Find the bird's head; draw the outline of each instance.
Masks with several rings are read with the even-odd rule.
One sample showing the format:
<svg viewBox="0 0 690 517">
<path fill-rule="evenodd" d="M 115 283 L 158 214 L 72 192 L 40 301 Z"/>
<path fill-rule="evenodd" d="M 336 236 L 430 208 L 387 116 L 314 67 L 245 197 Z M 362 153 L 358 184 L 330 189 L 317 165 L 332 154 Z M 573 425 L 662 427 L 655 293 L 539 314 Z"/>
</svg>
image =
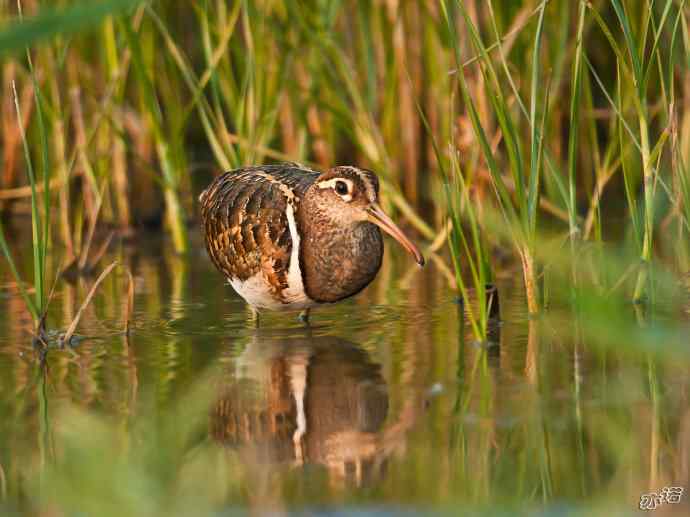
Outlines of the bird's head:
<svg viewBox="0 0 690 517">
<path fill-rule="evenodd" d="M 376 174 L 369 170 L 348 166 L 339 166 L 322 173 L 310 187 L 305 195 L 313 205 L 313 209 L 330 222 L 341 227 L 345 227 L 368 223 L 374 224 L 397 240 L 415 259 L 420 266 L 424 264 L 424 258 L 419 250 L 381 208 L 378 202 L 379 182 Z"/>
</svg>

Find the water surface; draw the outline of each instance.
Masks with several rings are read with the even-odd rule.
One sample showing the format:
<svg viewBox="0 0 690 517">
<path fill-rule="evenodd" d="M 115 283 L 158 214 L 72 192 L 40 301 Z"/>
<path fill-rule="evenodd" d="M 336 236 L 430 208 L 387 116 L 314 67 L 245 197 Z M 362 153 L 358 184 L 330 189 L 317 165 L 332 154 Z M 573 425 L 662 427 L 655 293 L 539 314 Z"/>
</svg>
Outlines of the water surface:
<svg viewBox="0 0 690 517">
<path fill-rule="evenodd" d="M 121 269 L 107 279 L 78 327 L 81 339 L 72 350 L 50 350 L 43 368 L 31 343 L 31 325 L 4 269 L 2 275 L 0 334 L 0 509 L 48 515 L 224 515 L 246 510 L 333 512 L 337 507 L 363 514 L 385 515 L 472 512 L 511 513 L 516 509 L 545 513 L 628 514 L 637 511 L 641 495 L 670 486 L 688 487 L 690 447 L 689 364 L 671 355 L 644 353 L 627 336 L 605 346 L 588 339 L 572 315 L 554 310 L 535 320 L 526 317 L 518 264 L 505 265 L 498 278 L 501 320 L 492 322 L 489 343 L 476 342 L 445 272 L 433 261 L 422 271 L 391 245 L 377 280 L 357 298 L 315 310 L 310 329 L 297 322 L 294 315 L 268 315 L 258 330 L 252 327 L 245 305 L 222 280 L 201 249 L 186 257 L 174 256 L 162 241 L 146 239 L 117 248 L 103 263 L 117 258 L 133 271 L 136 290 L 132 333 L 122 333 L 128 279 Z M 66 329 L 95 279 L 83 278 L 73 283 L 59 282 L 50 306 L 49 327 Z M 688 511 L 687 494 L 679 504 L 664 503 L 661 511 L 681 515 Z"/>
</svg>

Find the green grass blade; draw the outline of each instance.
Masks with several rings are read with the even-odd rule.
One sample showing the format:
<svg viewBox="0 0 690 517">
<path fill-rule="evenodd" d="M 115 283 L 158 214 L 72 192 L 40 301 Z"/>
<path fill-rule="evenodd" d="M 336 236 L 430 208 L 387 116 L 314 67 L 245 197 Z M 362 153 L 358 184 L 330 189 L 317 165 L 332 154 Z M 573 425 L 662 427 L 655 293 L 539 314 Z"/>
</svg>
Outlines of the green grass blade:
<svg viewBox="0 0 690 517">
<path fill-rule="evenodd" d="M 539 182 L 541 163 L 543 144 L 543 130 L 539 131 L 539 125 L 537 121 L 537 100 L 539 91 L 541 38 L 543 31 L 545 9 L 543 3 L 541 9 L 539 16 L 534 41 L 533 49 L 532 72 L 532 80 L 530 98 L 531 151 L 530 158 L 530 174 L 528 186 L 528 195 L 527 199 L 528 215 L 530 233 L 532 236 L 535 230 L 537 210 L 537 203 L 539 192 Z M 544 106 L 544 115 L 548 107 Z"/>
<path fill-rule="evenodd" d="M 631 59 L 633 76 L 640 98 L 643 94 L 643 70 L 634 35 L 632 31 L 629 19 L 625 10 L 619 0 L 610 0 L 622 28 L 627 49 Z"/>
<path fill-rule="evenodd" d="M 35 280 L 36 294 L 36 305 L 42 317 L 46 310 L 45 273 L 48 244 L 50 229 L 50 175 L 51 167 L 50 163 L 48 138 L 44 118 L 44 112 L 45 100 L 33 66 L 33 62 L 30 53 L 27 48 L 27 60 L 33 88 L 40 141 L 43 185 L 43 193 L 42 197 L 43 205 L 39 223 L 41 227 L 38 239 L 38 257 L 39 261 L 36 271 L 39 277 Z M 18 105 L 17 107 L 18 120 L 21 120 Z M 36 190 L 32 188 L 32 196 L 36 194 Z M 32 219 L 40 213 L 32 213 Z M 33 173 L 33 181 L 37 181 Z"/>
<path fill-rule="evenodd" d="M 110 15 L 125 11 L 142 2 L 144 0 L 111 0 L 102 2 L 84 2 L 59 10 L 44 7 L 37 16 L 25 19 L 22 23 L 14 23 L 0 30 L 0 55 L 23 50 L 41 41 L 48 40 L 59 34 L 73 33 L 100 23 L 105 18 Z"/>
<path fill-rule="evenodd" d="M 43 295 L 44 291 L 43 284 L 44 276 L 42 254 L 42 228 L 41 217 L 38 205 L 38 195 L 36 185 L 36 179 L 33 167 L 29 145 L 26 136 L 22 123 L 22 117 L 15 85 L 13 82 L 12 86 L 15 108 L 24 152 L 26 171 L 31 191 L 32 236 L 33 261 L 34 269 L 35 308 L 39 314 L 43 314 Z"/>
<path fill-rule="evenodd" d="M 488 139 L 482 126 L 474 102 L 470 96 L 464 75 L 462 72 L 462 61 L 459 48 L 457 45 L 457 36 L 454 25 L 449 16 L 445 0 L 441 4 L 446 21 L 447 26 L 455 52 L 457 66 L 459 71 L 458 78 L 462 97 L 469 114 L 475 134 L 479 140 L 480 146 L 492 177 L 492 183 L 497 191 L 501 204 L 502 209 L 511 222 L 519 219 L 513 205 L 511 197 L 503 179 L 500 169 L 493 155 Z"/>
<path fill-rule="evenodd" d="M 579 12 L 576 47 L 575 56 L 573 61 L 571 81 L 571 95 L 569 125 L 568 150 L 568 207 L 569 223 L 571 239 L 575 236 L 577 230 L 576 213 L 576 185 L 575 180 L 577 165 L 577 155 L 579 132 L 581 88 L 583 65 L 582 61 L 583 49 L 583 35 L 586 12 L 586 4 L 581 0 Z"/>
<path fill-rule="evenodd" d="M 655 29 L 655 37 L 649 55 L 652 57 L 646 65 L 643 72 L 643 88 L 646 88 L 649 77 L 650 71 L 654 62 L 653 58 L 656 54 L 663 31 L 664 26 L 673 4 L 673 0 L 667 0 L 658 28 Z M 682 6 L 679 6 L 678 16 L 680 16 L 682 12 Z"/>
<path fill-rule="evenodd" d="M 624 52 L 621 49 L 608 26 L 597 10 L 589 3 L 587 3 L 593 16 L 593 18 L 600 28 L 609 43 L 610 46 L 618 58 L 619 64 L 626 76 L 628 76 L 634 81 L 634 75 L 628 66 L 626 61 Z"/>
<path fill-rule="evenodd" d="M 138 80 L 142 97 L 142 102 L 155 143 L 161 169 L 166 210 L 166 217 L 171 234 L 174 246 L 177 252 L 186 252 L 188 248 L 188 241 L 187 232 L 179 196 L 180 172 L 174 151 L 171 145 L 172 138 L 168 138 L 168 134 L 165 129 L 165 120 L 156 93 L 154 84 L 144 61 L 143 51 L 130 19 L 126 17 L 121 20 L 121 25 L 131 52 L 135 73 Z"/>
</svg>

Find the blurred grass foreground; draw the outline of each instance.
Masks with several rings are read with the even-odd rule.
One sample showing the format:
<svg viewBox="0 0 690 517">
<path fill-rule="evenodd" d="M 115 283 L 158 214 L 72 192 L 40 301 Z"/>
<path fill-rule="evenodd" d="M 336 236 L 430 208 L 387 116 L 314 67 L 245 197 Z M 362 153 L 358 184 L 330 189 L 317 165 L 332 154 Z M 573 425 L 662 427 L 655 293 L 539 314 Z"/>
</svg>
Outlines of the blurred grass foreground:
<svg viewBox="0 0 690 517">
<path fill-rule="evenodd" d="M 192 514 L 264 503 L 277 512 L 275 485 L 287 504 L 405 504 L 452 513 L 465 503 L 468 509 L 557 511 L 560 504 L 585 514 L 635 511 L 638 495 L 671 486 L 690 488 L 690 353 L 688 335 L 690 247 L 690 2 L 683 0 L 363 0 L 193 0 L 189 2 L 125 0 L 71 1 L 0 1 L 1 146 L 0 177 L 0 309 L 10 316 L 0 323 L 0 511 L 53 515 Z M 406 271 L 393 252 L 376 283 L 360 300 L 350 302 L 354 317 L 332 307 L 323 313 L 333 330 L 295 340 L 251 335 L 242 322 L 242 307 L 196 259 L 204 255 L 198 240 L 196 196 L 213 176 L 240 165 L 291 160 L 322 169 L 342 163 L 370 168 L 381 175 L 383 206 L 423 241 L 432 271 Z M 292 449 L 292 397 L 299 375 L 309 379 L 306 398 L 321 417 L 302 457 Z M 307 469 L 300 477 L 294 467 L 311 461 L 356 482 L 350 492 Z M 376 307 L 394 305 L 410 319 L 392 321 Z M 341 394 L 352 407 L 329 410 L 328 400 Z M 337 427 L 343 415 L 357 421 L 356 432 Z M 58 348 L 86 336 L 101 344 Z M 291 464 L 274 475 L 258 465 Z M 433 399 L 437 380 L 453 389 Z M 431 440 L 439 462 L 424 459 Z M 491 357 L 498 345 L 500 365 Z"/>
</svg>

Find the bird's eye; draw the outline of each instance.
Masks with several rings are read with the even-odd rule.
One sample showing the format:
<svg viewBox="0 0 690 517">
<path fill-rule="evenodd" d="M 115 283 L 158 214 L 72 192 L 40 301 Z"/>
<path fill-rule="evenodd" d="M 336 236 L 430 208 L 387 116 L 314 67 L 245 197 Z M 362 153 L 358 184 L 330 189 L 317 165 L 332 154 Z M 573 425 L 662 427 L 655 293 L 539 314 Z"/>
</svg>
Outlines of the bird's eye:
<svg viewBox="0 0 690 517">
<path fill-rule="evenodd" d="M 335 184 L 335 189 L 336 193 L 342 196 L 348 194 L 348 188 L 347 184 L 343 181 L 337 181 Z"/>
</svg>

